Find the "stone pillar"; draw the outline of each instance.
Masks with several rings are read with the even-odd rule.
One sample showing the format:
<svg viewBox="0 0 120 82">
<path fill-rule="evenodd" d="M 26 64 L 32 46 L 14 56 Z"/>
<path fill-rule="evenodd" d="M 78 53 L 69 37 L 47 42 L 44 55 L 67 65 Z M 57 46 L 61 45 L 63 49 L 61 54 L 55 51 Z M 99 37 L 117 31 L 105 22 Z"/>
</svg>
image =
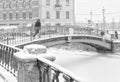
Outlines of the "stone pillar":
<svg viewBox="0 0 120 82">
<path fill-rule="evenodd" d="M 71 27 L 69 27 L 69 31 L 68 42 L 71 42 L 73 34 L 73 28 Z"/>
<path fill-rule="evenodd" d="M 17 75 L 17 81 L 20 82 L 39 82 L 39 71 L 37 67 L 37 58 L 34 58 L 36 57 L 29 55 L 31 54 L 26 54 L 23 52 L 19 52 L 14 54 L 18 62 L 18 75 L 17 73 L 18 77 Z"/>
<path fill-rule="evenodd" d="M 34 44 L 30 45 L 28 45 L 24 47 L 23 51 L 15 53 L 14 55 L 18 62 L 18 77 L 17 75 L 18 82 L 40 82 L 40 73 L 39 75 L 40 71 L 38 70 L 41 68 L 38 68 L 37 63 L 37 57 L 41 57 L 40 56 L 45 58 L 51 61 L 54 61 L 55 59 L 55 57 L 48 54 L 45 46 Z"/>
</svg>

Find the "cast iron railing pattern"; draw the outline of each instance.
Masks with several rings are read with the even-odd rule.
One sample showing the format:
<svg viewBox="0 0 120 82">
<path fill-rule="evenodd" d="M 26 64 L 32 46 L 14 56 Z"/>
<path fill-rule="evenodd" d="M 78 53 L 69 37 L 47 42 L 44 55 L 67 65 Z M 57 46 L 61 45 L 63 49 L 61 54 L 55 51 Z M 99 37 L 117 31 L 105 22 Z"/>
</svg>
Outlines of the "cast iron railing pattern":
<svg viewBox="0 0 120 82">
<path fill-rule="evenodd" d="M 40 71 L 40 79 L 41 81 L 39 82 L 50 82 L 48 81 L 52 82 L 50 81 L 55 82 L 60 82 L 61 78 L 65 80 L 67 82 L 80 82 L 79 78 L 70 72 L 69 72 L 63 68 L 55 64 L 54 63 L 47 60 L 43 58 L 38 58 L 38 62 L 37 60 L 38 67 Z M 17 77 L 18 65 L 18 63 L 13 55 L 15 53 L 20 51 L 21 50 L 15 47 L 10 46 L 0 43 L 0 65 L 6 69 L 6 70 L 10 72 L 16 77 Z M 13 29 L 15 30 L 11 32 L 6 31 L 8 32 L 4 33 L 5 32 L 4 30 L 2 35 L 2 30 L 0 34 L 2 38 L 1 40 L 7 40 L 7 43 L 8 45 L 11 40 L 9 39 L 12 37 L 13 40 L 14 38 L 17 42 L 16 38 L 17 39 L 18 36 L 19 38 L 18 42 L 20 39 L 21 38 L 22 39 L 26 37 L 30 37 L 33 35 L 31 35 L 32 33 L 30 28 L 21 28 L 17 29 Z M 52 32 L 50 30 L 52 28 L 47 29 L 49 30 L 44 29 L 45 31 L 42 32 L 44 33 L 40 33 L 44 35 L 49 34 L 49 35 L 54 34 L 54 35 L 57 34 L 61 35 L 62 34 L 67 34 L 68 31 L 64 29 L 69 29 L 67 28 L 56 28 L 56 27 L 51 30 L 54 30 L 54 32 Z M 100 38 L 90 38 L 93 39 L 101 40 Z M 31 32 L 27 34 L 28 31 Z M 50 31 L 52 33 L 47 33 Z M 17 32 L 15 34 L 14 32 Z M 23 36 L 23 38 L 20 37 Z M 29 39 L 32 40 L 32 38 Z M 52 39 L 55 40 L 57 39 Z M 75 34 L 77 34 L 76 32 Z M 83 38 L 85 38 L 84 36 Z M 88 36 L 87 38 L 89 38 Z"/>
<path fill-rule="evenodd" d="M 35 40 L 34 36 L 33 38 L 34 30 L 34 26 L 30 26 L 32 27 L 21 27 L 9 29 L 10 28 L 6 29 L 3 29 L 5 28 L 0 29 L 0 39 L 1 43 L 7 44 L 10 45 L 14 45 L 19 44 L 21 43 Z M 41 29 L 41 33 L 39 35 L 42 37 L 37 37 L 36 39 L 40 38 L 49 37 L 60 35 L 68 35 L 69 33 L 69 27 L 72 27 L 70 26 L 42 26 Z M 72 26 L 74 30 L 74 34 L 82 34 L 91 35 L 95 35 L 100 36 L 98 35 L 94 32 L 92 32 L 92 31 L 88 29 L 82 28 L 76 26 Z"/>
<path fill-rule="evenodd" d="M 40 82 L 80 82 L 82 81 L 78 78 L 80 77 L 78 77 L 71 72 L 65 69 L 54 63 L 53 63 L 50 61 L 43 58 L 38 58 L 37 64 L 40 74 L 39 72 L 40 76 Z"/>
<path fill-rule="evenodd" d="M 46 59 L 42 58 L 38 58 L 37 63 L 38 67 L 40 74 L 39 72 L 40 76 L 40 82 L 52 82 L 50 81 L 55 82 L 61 82 L 61 78 L 59 78 L 62 74 L 62 77 L 65 81 L 70 82 L 74 82 L 72 81 L 79 82 L 81 81 L 74 75 L 67 70 L 66 70 L 63 68 Z M 17 78 L 18 67 L 18 63 L 13 55 L 15 53 L 22 50 L 19 49 L 11 46 L 9 46 L 4 44 L 0 44 L 0 65 L 6 69 L 6 70 L 12 74 Z"/>
<path fill-rule="evenodd" d="M 12 73 L 13 75 L 17 77 L 18 63 L 13 55 L 15 53 L 19 51 L 20 51 L 20 49 L 10 46 L 3 44 L 0 43 L 0 65 L 5 68 L 8 72 Z"/>
</svg>

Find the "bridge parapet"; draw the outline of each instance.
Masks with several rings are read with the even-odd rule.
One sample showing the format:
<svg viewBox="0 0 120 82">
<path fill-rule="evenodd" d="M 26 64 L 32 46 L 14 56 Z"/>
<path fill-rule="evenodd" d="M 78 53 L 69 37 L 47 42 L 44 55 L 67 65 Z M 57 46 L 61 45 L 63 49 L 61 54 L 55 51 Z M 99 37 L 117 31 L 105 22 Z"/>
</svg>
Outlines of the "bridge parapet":
<svg viewBox="0 0 120 82">
<path fill-rule="evenodd" d="M 48 47 L 62 44 L 69 42 L 69 43 L 78 42 L 87 44 L 92 46 L 96 48 L 98 50 L 102 50 L 100 49 L 104 50 L 101 48 L 104 48 L 106 50 L 111 51 L 111 40 L 107 39 L 105 39 L 102 37 L 95 36 L 91 35 L 93 36 L 89 35 L 66 35 L 62 36 L 59 36 L 51 37 L 44 39 L 40 39 L 32 41 L 27 43 L 23 43 L 15 46 L 21 48 L 22 50 L 25 45 L 34 44 L 40 44 L 44 45 Z"/>
<path fill-rule="evenodd" d="M 15 53 L 15 57 L 16 57 L 19 63 L 17 64 L 19 65 L 18 68 L 19 66 L 18 71 L 18 82 L 60 82 L 62 80 L 66 82 L 81 82 L 79 78 L 80 77 L 78 77 L 69 71 L 54 63 L 48 60 L 51 60 L 51 58 L 49 55 L 51 54 L 47 53 L 37 54 L 38 55 L 34 54 L 26 53 L 24 51 L 22 52 Z M 31 51 L 33 52 L 36 51 L 40 52 L 37 50 L 43 50 L 40 53 L 44 51 L 45 47 L 44 49 L 40 49 L 36 50 L 38 48 L 34 48 L 36 49 Z M 45 55 L 48 55 L 46 56 L 44 56 L 48 59 L 42 58 L 44 57 L 41 57 Z M 48 56 L 49 56 L 50 57 L 46 57 Z M 53 57 L 52 60 L 53 62 Z"/>
<path fill-rule="evenodd" d="M 28 53 L 21 49 L 14 47 L 2 44 L 0 44 L 0 65 L 4 67 L 7 71 L 11 73 L 11 75 L 15 77 L 15 78 L 19 80 L 17 82 L 46 82 L 61 81 L 61 78 L 65 80 L 66 81 L 70 80 L 68 81 L 73 82 L 71 81 L 80 82 L 80 79 L 72 73 L 67 70 L 63 68 L 58 65 L 55 64 L 51 61 L 53 61 L 56 59 L 48 53 L 46 54 L 48 55 L 44 54 L 48 51 L 46 51 L 46 47 L 42 47 L 42 49 L 37 49 L 38 46 L 34 45 L 36 47 L 33 47 L 33 45 L 31 45 L 34 49 L 29 48 L 30 46 L 28 47 L 25 47 L 26 50 L 29 50 L 27 51 L 31 53 Z M 32 55 L 34 54 L 38 54 L 39 55 Z M 62 75 L 63 77 L 60 76 Z M 6 76 L 5 79 L 7 78 Z M 41 47 L 40 45 L 39 47 Z M 13 81 L 15 82 L 17 81 Z M 36 52 L 37 50 L 37 53 Z"/>
<path fill-rule="evenodd" d="M 39 39 L 32 41 L 20 44 L 16 45 L 15 46 L 22 49 L 24 48 L 24 46 L 32 44 L 41 44 L 47 47 L 54 46 L 54 45 L 66 43 L 68 38 L 66 37 L 68 36 L 53 36 L 55 37 L 50 37 L 43 39 Z"/>
<path fill-rule="evenodd" d="M 44 58 L 40 56 L 31 55 L 28 53 L 26 53 L 22 50 L 18 48 L 10 46 L 4 44 L 0 44 L 0 65 L 4 67 L 7 70 L 12 73 L 15 77 L 19 77 L 19 79 L 24 78 L 23 76 L 27 76 L 26 80 L 27 79 L 29 80 L 34 77 L 32 76 L 38 75 L 34 78 L 37 79 L 36 82 L 40 82 L 38 81 L 41 80 L 43 81 L 41 82 L 44 82 L 50 80 L 50 82 L 57 81 L 57 82 L 61 80 L 61 75 L 63 80 L 73 82 L 73 81 L 78 82 L 80 82 L 80 79 L 72 73 L 67 70 L 63 68 L 58 65 L 57 65 L 50 61 L 45 59 L 45 58 L 49 59 L 50 58 L 50 60 L 55 60 L 51 58 L 46 57 Z M 35 41 L 35 43 L 48 45 L 49 46 L 53 45 L 67 42 L 68 38 L 68 36 L 61 36 L 59 37 L 54 37 L 49 39 L 48 37 L 48 39 Z M 96 40 L 103 42 L 102 38 L 94 36 L 93 37 L 87 36 L 70 36 L 72 37 L 71 39 L 75 41 L 75 39 L 78 39 L 79 42 L 81 39 L 81 38 L 86 39 L 92 39 L 89 42 L 93 39 Z M 119 46 L 120 48 L 120 42 L 113 42 L 113 46 L 114 48 L 113 50 L 118 48 Z M 110 45 L 110 40 L 105 40 L 105 44 L 106 42 L 109 46 L 110 47 L 111 43 Z M 32 43 L 28 43 L 21 46 L 24 47 L 24 46 L 30 44 L 34 44 Z M 34 50 L 28 49 L 30 51 L 39 51 L 39 48 L 38 50 Z M 32 69 L 32 67 L 34 70 L 34 71 L 27 70 L 29 69 L 27 68 Z M 21 75 L 20 71 L 24 71 L 23 70 L 25 71 L 21 73 L 26 75 Z M 32 81 L 27 81 L 30 82 L 35 82 L 36 81 L 31 80 Z M 15 53 L 17 54 L 17 56 L 12 55 Z M 44 53 L 47 52 L 43 50 Z M 15 56 L 16 57 L 18 58 L 16 60 Z M 35 68 L 34 69 L 33 67 L 35 66 Z M 30 79 L 27 78 L 30 77 Z M 27 75 L 25 74 L 28 73 Z M 35 47 L 37 47 L 36 45 Z M 42 55 L 41 53 L 40 55 Z M 48 55 L 50 55 L 49 53 Z M 37 69 L 37 73 L 36 71 Z M 16 53 L 17 52 L 19 53 Z M 22 68 L 19 68 L 20 67 Z M 24 68 L 26 69 L 23 69 Z"/>
</svg>

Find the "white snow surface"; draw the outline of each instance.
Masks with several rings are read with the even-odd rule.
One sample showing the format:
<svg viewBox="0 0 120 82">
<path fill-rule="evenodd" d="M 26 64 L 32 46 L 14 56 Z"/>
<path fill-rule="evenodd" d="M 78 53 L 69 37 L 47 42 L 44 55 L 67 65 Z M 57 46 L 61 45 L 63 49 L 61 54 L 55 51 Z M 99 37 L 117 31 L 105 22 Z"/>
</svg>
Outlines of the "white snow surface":
<svg viewBox="0 0 120 82">
<path fill-rule="evenodd" d="M 119 53 L 113 54 L 100 54 L 96 52 L 90 52 L 74 50 L 69 50 L 53 48 L 49 48 L 48 51 L 48 53 L 53 53 L 56 58 L 55 63 L 65 68 L 79 76 L 82 81 L 87 82 L 120 82 L 120 55 Z"/>
</svg>

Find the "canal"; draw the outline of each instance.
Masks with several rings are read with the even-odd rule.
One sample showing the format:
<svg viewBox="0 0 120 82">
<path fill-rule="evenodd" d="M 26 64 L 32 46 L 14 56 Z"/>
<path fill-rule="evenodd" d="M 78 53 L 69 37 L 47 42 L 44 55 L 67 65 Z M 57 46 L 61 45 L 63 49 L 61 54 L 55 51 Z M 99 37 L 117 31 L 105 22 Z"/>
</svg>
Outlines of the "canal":
<svg viewBox="0 0 120 82">
<path fill-rule="evenodd" d="M 109 53 L 100 53 L 96 52 L 96 49 L 88 45 L 80 43 L 66 43 L 68 44 L 57 45 L 52 47 L 48 49 L 48 52 L 55 54 L 54 56 L 56 57 L 55 63 L 71 71 L 80 77 L 81 80 L 85 82 L 120 82 L 120 77 L 119 79 L 120 73 L 120 54 L 118 53 L 113 53 L 115 54 Z"/>
</svg>

